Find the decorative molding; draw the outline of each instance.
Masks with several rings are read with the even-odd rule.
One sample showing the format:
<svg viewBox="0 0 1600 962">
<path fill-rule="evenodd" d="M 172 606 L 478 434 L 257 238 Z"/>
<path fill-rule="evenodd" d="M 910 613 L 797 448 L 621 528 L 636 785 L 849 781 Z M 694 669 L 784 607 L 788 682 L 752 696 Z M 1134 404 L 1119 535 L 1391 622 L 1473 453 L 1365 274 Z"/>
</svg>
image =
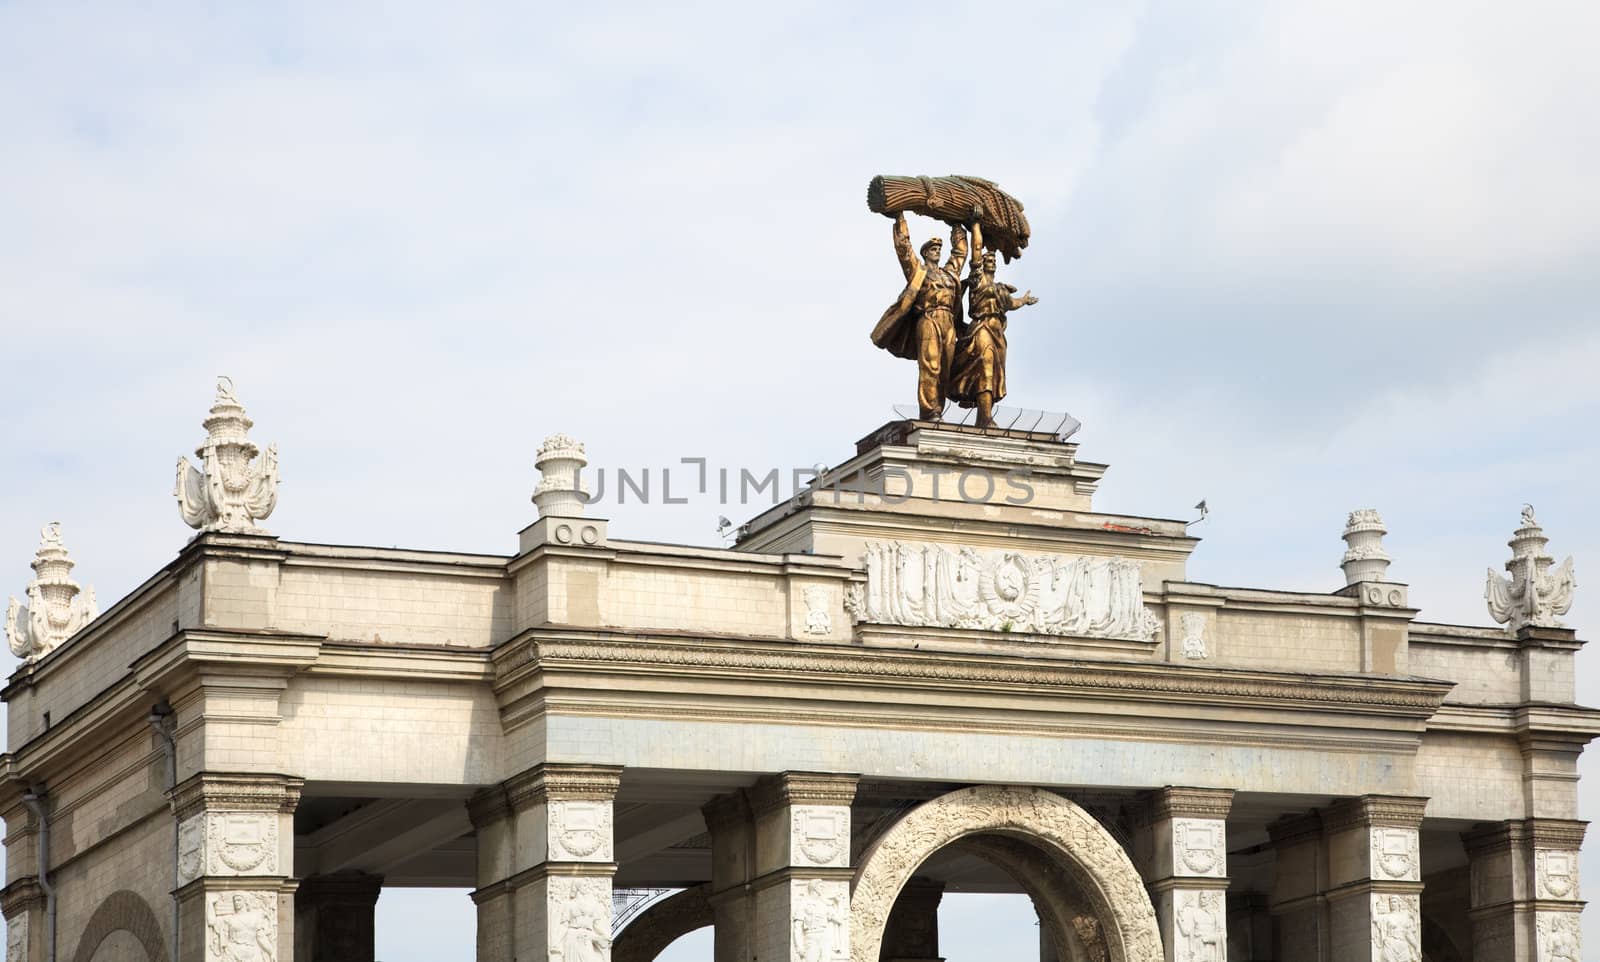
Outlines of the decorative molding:
<svg viewBox="0 0 1600 962">
<path fill-rule="evenodd" d="M 1578 851 L 1536 848 L 1534 853 L 1536 888 L 1537 897 L 1542 899 L 1576 901 L 1580 900 L 1579 869 Z"/>
<path fill-rule="evenodd" d="M 1302 675 L 1239 672 L 1203 673 L 1156 665 L 1017 662 L 931 655 L 919 659 L 904 650 L 885 653 L 808 650 L 802 652 L 699 644 L 664 644 L 633 640 L 573 640 L 565 638 L 537 638 L 528 645 L 527 660 L 548 668 L 552 662 L 569 661 L 591 670 L 602 665 L 652 665 L 664 668 L 722 669 L 742 674 L 773 672 L 896 678 L 907 681 L 992 682 L 1011 685 L 1128 692 L 1144 695 L 1171 694 L 1215 697 L 1225 699 L 1290 700 L 1302 705 L 1309 699 L 1324 703 L 1371 706 L 1425 717 L 1437 711 L 1451 683 L 1318 677 L 1309 681 Z"/>
<path fill-rule="evenodd" d="M 1537 912 L 1536 917 L 1536 930 L 1538 954 L 1538 962 L 1581 962 L 1581 916 L 1576 912 Z"/>
<path fill-rule="evenodd" d="M 278 946 L 278 901 L 275 891 L 225 891 L 207 894 L 205 904 L 207 939 L 206 962 L 276 962 Z"/>
<path fill-rule="evenodd" d="M 925 803 L 907 813 L 869 846 L 859 859 L 851 901 L 851 959 L 878 959 L 887 918 L 901 889 L 926 858 L 952 842 L 974 835 L 998 832 L 1026 838 L 1056 862 L 1081 887 L 1108 943 L 1124 947 L 1120 962 L 1162 962 L 1164 954 L 1160 932 L 1145 884 L 1123 847 L 1094 817 L 1076 804 L 1043 789 L 1002 786 L 981 786 L 955 791 Z"/>
<path fill-rule="evenodd" d="M 1177 786 L 1170 786 L 1145 793 L 1143 809 L 1134 813 L 1147 824 L 1164 819 L 1184 818 L 1225 820 L 1230 813 L 1234 791 L 1230 789 L 1197 788 Z"/>
<path fill-rule="evenodd" d="M 278 875 L 278 814 L 274 812 L 205 812 L 195 813 L 178 823 L 178 881 L 181 886 L 203 875 L 215 877 L 270 876 Z"/>
<path fill-rule="evenodd" d="M 1366 795 L 1341 800 L 1328 807 L 1323 816 L 1325 830 L 1330 834 L 1361 827 L 1386 827 L 1416 829 L 1420 827 L 1427 802 L 1427 798 L 1379 795 Z"/>
<path fill-rule="evenodd" d="M 812 585 L 804 588 L 802 594 L 805 606 L 805 617 L 804 630 L 806 634 L 816 636 L 826 636 L 832 632 L 831 609 L 831 591 L 824 586 Z"/>
<path fill-rule="evenodd" d="M 1191 611 L 1182 613 L 1179 619 L 1183 636 L 1181 640 L 1181 652 L 1184 658 L 1192 660 L 1205 660 L 1210 656 L 1204 635 L 1207 621 L 1205 614 Z"/>
<path fill-rule="evenodd" d="M 1372 959 L 1384 962 L 1422 962 L 1420 896 L 1375 892 L 1370 894 L 1372 929 Z"/>
<path fill-rule="evenodd" d="M 298 805 L 303 780 L 292 776 L 233 773 L 225 774 L 204 772 L 190 777 L 168 792 L 174 815 L 181 822 L 200 812 L 231 812 L 292 814 Z"/>
<path fill-rule="evenodd" d="M 547 958 L 564 962 L 609 962 L 611 954 L 611 908 L 612 886 L 609 878 L 587 877 L 551 876 L 548 880 L 547 910 L 549 914 Z"/>
<path fill-rule="evenodd" d="M 1174 962 L 1228 962 L 1225 893 L 1220 890 L 1208 890 L 1180 889 L 1175 892 L 1173 905 L 1175 938 L 1173 958 Z"/>
<path fill-rule="evenodd" d="M 1222 878 L 1226 876 L 1226 822 L 1218 819 L 1176 818 L 1171 821 L 1173 861 L 1173 875 L 1181 877 L 1197 877 Z"/>
<path fill-rule="evenodd" d="M 1374 827 L 1369 830 L 1370 840 L 1370 874 L 1372 878 L 1399 881 L 1420 881 L 1420 835 L 1416 829 L 1385 827 Z"/>
<path fill-rule="evenodd" d="M 255 522 L 266 519 L 275 508 L 279 480 L 276 444 L 268 446 L 257 465 L 258 447 L 246 437 L 253 423 L 233 393 L 232 380 L 222 376 L 218 381 L 216 397 L 204 424 L 208 436 L 195 451 L 202 464 L 198 470 L 180 455 L 174 491 L 184 523 L 203 532 L 266 534 Z"/>
<path fill-rule="evenodd" d="M 1150 641 L 1160 632 L 1160 622 L 1144 603 L 1140 561 L 1126 558 L 1038 554 L 896 541 L 867 543 L 862 564 L 868 574 L 863 622 L 900 625 L 972 629 L 1013 633 Z"/>
<path fill-rule="evenodd" d="M 549 859 L 555 861 L 611 862 L 613 855 L 613 814 L 611 801 L 551 798 L 547 803 L 547 815 Z"/>
<path fill-rule="evenodd" d="M 1576 586 L 1573 559 L 1569 556 L 1561 567 L 1552 572 L 1553 557 L 1543 552 L 1547 541 L 1530 505 L 1523 508 L 1520 527 L 1508 543 L 1514 555 L 1504 566 L 1511 577 L 1501 576 L 1490 569 L 1487 576 L 1485 599 L 1491 617 L 1514 633 L 1526 627 L 1564 627 L 1558 616 L 1566 614 L 1571 607 Z"/>
<path fill-rule="evenodd" d="M 10 651 L 27 664 L 35 661 L 52 651 L 97 617 L 99 611 L 93 587 L 82 588 L 69 575 L 75 565 L 62 541 L 60 522 L 50 522 L 41 529 L 41 539 L 34 559 L 30 564 L 36 575 L 24 590 L 29 603 L 23 605 L 14 597 L 10 598 L 5 621 L 5 631 Z"/>
<path fill-rule="evenodd" d="M 620 784 L 621 768 L 613 766 L 581 765 L 546 765 L 542 764 L 512 777 L 503 783 L 510 807 L 517 811 L 553 800 L 581 800 L 610 802 L 615 796 Z"/>
<path fill-rule="evenodd" d="M 848 805 L 795 805 L 790 808 L 791 834 L 791 865 L 829 867 L 848 867 L 851 832 L 850 827 L 850 809 Z"/>
<path fill-rule="evenodd" d="M 802 772 L 786 772 L 761 778 L 748 792 L 752 814 L 761 815 L 783 806 L 810 805 L 849 806 L 855 798 L 859 777 L 853 774 L 837 774 Z"/>
<path fill-rule="evenodd" d="M 791 946 L 790 962 L 834 962 L 846 959 L 850 949 L 851 899 L 849 883 L 842 879 L 791 879 L 790 884 Z"/>
</svg>

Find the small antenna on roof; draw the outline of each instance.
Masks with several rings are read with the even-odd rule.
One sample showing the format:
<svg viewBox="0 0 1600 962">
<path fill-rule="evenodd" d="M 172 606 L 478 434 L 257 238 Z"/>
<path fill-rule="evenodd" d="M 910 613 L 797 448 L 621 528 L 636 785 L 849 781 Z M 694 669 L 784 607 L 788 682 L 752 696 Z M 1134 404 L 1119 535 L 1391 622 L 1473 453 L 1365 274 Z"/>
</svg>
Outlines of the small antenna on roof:
<svg viewBox="0 0 1600 962">
<path fill-rule="evenodd" d="M 1185 524 L 1185 528 L 1197 524 L 1206 519 L 1208 515 L 1209 511 L 1206 499 L 1202 499 L 1193 507 L 1200 513 L 1198 518 Z"/>
</svg>

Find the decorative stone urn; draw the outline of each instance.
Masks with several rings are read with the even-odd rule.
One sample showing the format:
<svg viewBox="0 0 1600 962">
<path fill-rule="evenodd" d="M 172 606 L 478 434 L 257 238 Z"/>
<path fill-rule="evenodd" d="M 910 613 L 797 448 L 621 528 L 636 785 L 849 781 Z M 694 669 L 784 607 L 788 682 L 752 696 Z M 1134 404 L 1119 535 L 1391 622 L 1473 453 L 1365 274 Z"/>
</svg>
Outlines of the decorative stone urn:
<svg viewBox="0 0 1600 962">
<path fill-rule="evenodd" d="M 62 541 L 60 522 L 51 522 L 41 530 L 41 541 L 31 565 L 36 575 L 26 588 L 27 605 L 23 605 L 13 596 L 9 602 L 5 628 L 9 646 L 13 654 L 27 662 L 35 661 L 56 648 L 99 614 L 93 588 L 83 589 L 69 576 L 74 565 Z"/>
<path fill-rule="evenodd" d="M 202 463 L 198 471 L 183 457 L 178 458 L 175 494 L 185 523 L 204 532 L 267 534 L 256 522 L 269 516 L 275 507 L 279 480 L 276 445 L 269 445 L 257 464 L 258 447 L 246 437 L 253 423 L 233 393 L 231 379 L 220 377 L 215 401 L 203 425 L 208 432 L 205 441 L 195 450 Z"/>
</svg>

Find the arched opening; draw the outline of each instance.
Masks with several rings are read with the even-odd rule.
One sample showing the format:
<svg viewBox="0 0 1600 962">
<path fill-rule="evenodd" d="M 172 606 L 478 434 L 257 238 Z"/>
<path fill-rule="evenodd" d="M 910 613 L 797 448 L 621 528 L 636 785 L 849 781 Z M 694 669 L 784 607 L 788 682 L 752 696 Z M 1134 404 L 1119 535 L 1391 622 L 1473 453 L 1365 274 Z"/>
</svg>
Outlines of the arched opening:
<svg viewBox="0 0 1600 962">
<path fill-rule="evenodd" d="M 651 905 L 625 926 L 612 943 L 612 962 L 653 962 L 661 952 L 682 936 L 713 923 L 713 911 L 708 898 L 709 884 L 680 891 Z"/>
<path fill-rule="evenodd" d="M 1037 906 L 1042 925 L 1062 962 L 1102 958 L 1110 962 L 1162 962 L 1163 950 L 1154 911 L 1141 877 L 1120 844 L 1094 817 L 1071 801 L 1041 789 L 983 785 L 952 792 L 911 810 L 862 852 L 852 887 L 850 918 L 852 962 L 878 962 L 890 913 L 903 888 L 920 866 L 946 848 L 961 845 L 997 865 L 1017 880 Z"/>
<path fill-rule="evenodd" d="M 96 962 L 100 959 L 113 957 L 130 962 L 167 962 L 168 955 L 159 920 L 146 901 L 136 893 L 128 890 L 120 890 L 111 894 L 95 911 L 86 925 L 72 957 L 72 962 Z M 113 941 L 112 945 L 124 947 L 114 956 L 106 956 L 99 951 L 104 943 Z"/>
</svg>

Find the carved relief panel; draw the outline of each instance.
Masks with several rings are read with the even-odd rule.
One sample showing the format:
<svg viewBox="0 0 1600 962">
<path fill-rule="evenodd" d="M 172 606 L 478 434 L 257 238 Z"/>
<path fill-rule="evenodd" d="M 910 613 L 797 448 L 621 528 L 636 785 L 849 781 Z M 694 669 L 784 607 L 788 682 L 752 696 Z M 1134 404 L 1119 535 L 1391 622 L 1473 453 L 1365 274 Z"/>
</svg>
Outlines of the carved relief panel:
<svg viewBox="0 0 1600 962">
<path fill-rule="evenodd" d="M 1420 896 L 1373 893 L 1371 897 L 1372 939 L 1372 958 L 1386 962 L 1422 962 L 1421 941 Z"/>
<path fill-rule="evenodd" d="M 791 864 L 798 866 L 844 867 L 848 865 L 850 837 L 850 810 L 848 806 L 819 805 L 802 805 L 791 806 Z"/>
<path fill-rule="evenodd" d="M 6 920 L 6 962 L 28 962 L 29 918 L 26 911 Z"/>
<path fill-rule="evenodd" d="M 1581 939 L 1580 916 L 1575 912 L 1548 913 L 1542 912 L 1537 914 L 1536 922 L 1538 962 L 1581 962 Z"/>
<path fill-rule="evenodd" d="M 1174 962 L 1227 962 L 1226 909 L 1223 892 L 1215 890 L 1179 890 L 1174 894 L 1173 919 L 1174 938 L 1173 953 Z"/>
<path fill-rule="evenodd" d="M 1176 818 L 1172 820 L 1173 874 L 1182 877 L 1211 877 L 1220 878 L 1226 876 L 1225 821 L 1218 819 Z"/>
<path fill-rule="evenodd" d="M 1575 901 L 1579 899 L 1578 852 L 1537 848 L 1535 852 L 1535 871 L 1537 896 L 1542 899 Z"/>
<path fill-rule="evenodd" d="M 1404 881 L 1420 881 L 1419 832 L 1414 829 L 1375 827 L 1370 830 L 1371 858 L 1371 876 L 1376 879 L 1384 879 Z"/>
<path fill-rule="evenodd" d="M 278 903 L 275 893 L 256 891 L 215 892 L 207 897 L 205 905 L 207 931 L 206 962 L 278 962 Z"/>
<path fill-rule="evenodd" d="M 850 950 L 850 901 L 849 882 L 844 880 L 813 880 L 791 880 L 791 962 L 838 962 L 847 958 Z"/>
<path fill-rule="evenodd" d="M 548 904 L 549 916 L 547 958 L 564 962 L 609 962 L 611 954 L 611 883 L 607 878 L 553 876 L 549 879 Z"/>
<path fill-rule="evenodd" d="M 613 856 L 612 804 L 608 801 L 552 799 L 547 804 L 549 859 L 556 861 L 610 862 Z"/>
<path fill-rule="evenodd" d="M 278 874 L 278 814 L 263 812 L 203 812 L 182 820 L 178 830 L 178 883 L 185 884 L 203 875 L 229 877 Z"/>
</svg>

